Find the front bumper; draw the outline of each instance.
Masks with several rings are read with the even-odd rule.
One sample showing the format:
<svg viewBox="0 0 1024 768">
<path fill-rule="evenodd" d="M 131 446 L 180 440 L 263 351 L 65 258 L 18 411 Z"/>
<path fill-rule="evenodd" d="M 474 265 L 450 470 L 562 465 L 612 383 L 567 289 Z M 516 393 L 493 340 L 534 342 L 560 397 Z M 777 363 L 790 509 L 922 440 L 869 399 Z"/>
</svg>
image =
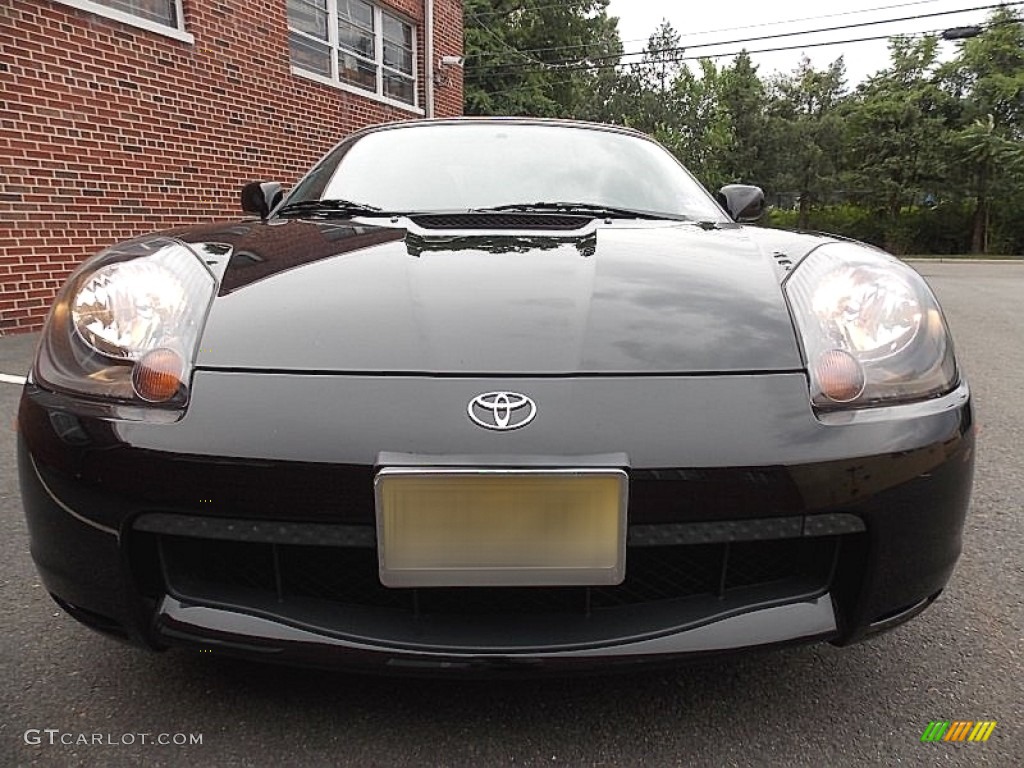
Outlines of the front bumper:
<svg viewBox="0 0 1024 768">
<path fill-rule="evenodd" d="M 640 404 L 627 419 L 607 413 L 596 425 L 586 408 L 601 395 L 567 398 L 589 387 L 664 388 L 669 380 L 535 381 L 530 392 L 541 404 L 576 403 L 532 435 L 495 435 L 428 415 L 402 421 L 404 432 L 372 438 L 373 402 L 401 402 L 378 390 L 393 382 L 346 381 L 344 409 L 324 408 L 330 378 L 200 372 L 190 413 L 177 425 L 107 423 L 74 415 L 72 403 L 28 387 L 19 414 L 19 467 L 34 559 L 51 594 L 83 623 L 154 648 L 176 645 L 294 663 L 396 670 L 568 669 L 644 662 L 811 640 L 848 643 L 907 619 L 926 607 L 943 588 L 958 557 L 973 468 L 973 426 L 966 386 L 943 399 L 844 425 L 820 423 L 806 408 L 806 385 L 800 376 L 684 378 L 673 382 L 702 407 L 679 415 Z M 387 590 L 374 583 L 372 480 L 379 451 L 398 448 L 470 460 L 486 454 L 491 462 L 557 461 L 575 445 L 628 454 L 630 491 L 627 581 L 618 591 L 592 589 L 515 591 Z M 419 394 L 442 412 L 445 398 L 461 404 L 493 382 L 431 380 Z M 636 401 L 658 403 L 656 391 Z"/>
<path fill-rule="evenodd" d="M 213 650 L 258 660 L 317 666 L 328 664 L 372 671 L 395 672 L 521 672 L 554 669 L 561 671 L 583 670 L 599 666 L 609 668 L 675 660 L 754 647 L 831 638 L 836 633 L 835 617 L 830 597 L 823 596 L 816 599 L 758 609 L 654 637 L 605 647 L 564 650 L 535 649 L 525 653 L 499 652 L 487 648 L 468 653 L 387 648 L 303 628 L 259 616 L 216 607 L 187 604 L 168 596 L 162 601 L 157 618 L 158 631 L 167 641 L 202 650 Z"/>
</svg>

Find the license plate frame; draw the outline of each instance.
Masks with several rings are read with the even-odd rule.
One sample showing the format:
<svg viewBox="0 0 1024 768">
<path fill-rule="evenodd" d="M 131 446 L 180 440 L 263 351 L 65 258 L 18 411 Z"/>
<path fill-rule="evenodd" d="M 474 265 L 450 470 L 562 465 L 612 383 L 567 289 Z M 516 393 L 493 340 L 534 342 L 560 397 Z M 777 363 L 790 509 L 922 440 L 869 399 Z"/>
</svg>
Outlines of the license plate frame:
<svg viewBox="0 0 1024 768">
<path fill-rule="evenodd" d="M 395 588 L 460 587 L 598 586 L 620 584 L 625 576 L 628 482 L 627 472 L 616 468 L 515 469 L 509 468 L 382 467 L 374 478 L 379 574 L 382 585 Z"/>
</svg>

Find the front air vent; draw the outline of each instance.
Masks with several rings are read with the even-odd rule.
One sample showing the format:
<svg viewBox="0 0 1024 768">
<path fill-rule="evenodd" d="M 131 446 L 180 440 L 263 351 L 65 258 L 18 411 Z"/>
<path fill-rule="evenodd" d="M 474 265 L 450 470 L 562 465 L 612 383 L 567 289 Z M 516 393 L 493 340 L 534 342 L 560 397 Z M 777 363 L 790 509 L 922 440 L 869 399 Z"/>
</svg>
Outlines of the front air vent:
<svg viewBox="0 0 1024 768">
<path fill-rule="evenodd" d="M 776 251 L 772 254 L 777 263 L 783 270 L 787 272 L 791 270 L 793 266 L 792 258 L 786 253 L 781 251 Z"/>
<path fill-rule="evenodd" d="M 489 230 L 550 230 L 569 231 L 581 229 L 591 221 L 593 217 L 557 214 L 517 213 L 504 213 L 481 212 L 475 213 L 428 214 L 411 217 L 412 221 L 424 229 Z"/>
</svg>

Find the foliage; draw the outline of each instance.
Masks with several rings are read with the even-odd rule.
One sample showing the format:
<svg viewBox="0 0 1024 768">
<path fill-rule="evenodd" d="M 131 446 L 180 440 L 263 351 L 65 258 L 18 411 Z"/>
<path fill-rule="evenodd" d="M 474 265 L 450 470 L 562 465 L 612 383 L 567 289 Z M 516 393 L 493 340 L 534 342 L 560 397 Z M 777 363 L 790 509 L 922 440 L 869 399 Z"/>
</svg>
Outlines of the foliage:
<svg viewBox="0 0 1024 768">
<path fill-rule="evenodd" d="M 630 126 L 655 136 L 710 189 L 731 182 L 759 183 L 774 206 L 769 225 L 828 231 L 865 240 L 898 253 L 1024 252 L 1024 25 L 1017 10 L 1004 6 L 993 11 L 979 36 L 958 42 L 954 60 L 942 62 L 936 36 L 891 39 L 889 65 L 850 92 L 845 88 L 843 59 L 816 70 L 805 57 L 791 73 L 762 78 L 745 52 L 723 67 L 710 60 L 688 61 L 680 34 L 666 21 L 650 37 L 641 58 L 624 58 L 615 18 L 607 16 L 607 0 L 528 0 L 466 0 L 466 111 L 470 114 L 514 114 L 571 117 Z"/>
<path fill-rule="evenodd" d="M 952 90 L 961 97 L 963 119 L 962 128 L 954 134 L 954 146 L 963 169 L 967 188 L 974 204 L 971 249 L 975 253 L 986 251 L 991 247 L 990 232 L 993 196 L 1007 197 L 1004 190 L 1019 189 L 1024 169 L 1024 154 L 1020 151 L 1024 138 L 1024 28 L 1015 12 L 1003 6 L 993 13 L 987 30 L 983 35 L 964 41 L 955 67 L 949 67 L 948 76 Z"/>
<path fill-rule="evenodd" d="M 571 117 L 588 107 L 598 75 L 584 68 L 590 63 L 613 61 L 622 51 L 615 19 L 606 15 L 608 0 L 565 0 L 557 4 L 544 0 L 517 2 L 513 0 L 464 0 L 464 48 L 466 56 L 465 114 L 492 114 Z"/>
<path fill-rule="evenodd" d="M 917 41 L 898 37 L 890 43 L 891 67 L 878 73 L 858 88 L 845 105 L 847 134 L 846 139 L 845 185 L 848 197 L 863 205 L 884 210 L 887 216 L 894 224 L 904 207 L 918 204 L 934 192 L 941 181 L 951 138 L 947 130 L 948 121 L 956 113 L 956 105 L 942 89 L 937 73 L 938 40 L 931 35 Z"/>
<path fill-rule="evenodd" d="M 758 76 L 756 68 L 745 51 L 735 58 L 733 65 L 722 70 L 717 91 L 719 104 L 726 122 L 728 143 L 721 148 L 725 170 L 724 182 L 744 182 L 764 185 L 777 171 L 772 159 L 782 150 L 782 144 L 774 141 L 766 111 L 769 101 L 768 89 Z"/>
<path fill-rule="evenodd" d="M 836 234 L 870 243 L 899 255 L 927 254 L 944 255 L 966 254 L 971 251 L 973 207 L 969 200 L 955 202 L 942 202 L 933 207 L 907 205 L 890 217 L 860 205 L 848 203 L 816 207 L 810 213 L 807 227 L 798 226 L 798 210 L 772 208 L 761 224 L 769 227 Z M 990 254 L 1024 254 L 1024 206 L 1002 207 L 992 216 Z"/>
<path fill-rule="evenodd" d="M 785 160 L 776 167 L 775 182 L 779 188 L 790 190 L 796 194 L 799 226 L 806 226 L 813 205 L 827 203 L 830 192 L 834 189 L 843 149 L 843 124 L 839 110 L 844 96 L 844 66 L 842 58 L 835 61 L 824 71 L 815 71 L 805 56 L 790 76 L 777 77 L 772 84 L 773 97 L 770 105 L 773 133 L 780 138 L 779 145 L 787 148 Z"/>
<path fill-rule="evenodd" d="M 970 208 L 964 203 L 944 203 L 933 208 L 917 206 L 908 207 L 880 216 L 878 211 L 855 204 L 846 203 L 813 208 L 810 213 L 807 227 L 798 226 L 798 211 L 775 209 L 769 212 L 765 224 L 773 228 L 796 229 L 842 235 L 873 244 L 899 254 L 961 254 L 967 252 L 970 238 Z"/>
</svg>

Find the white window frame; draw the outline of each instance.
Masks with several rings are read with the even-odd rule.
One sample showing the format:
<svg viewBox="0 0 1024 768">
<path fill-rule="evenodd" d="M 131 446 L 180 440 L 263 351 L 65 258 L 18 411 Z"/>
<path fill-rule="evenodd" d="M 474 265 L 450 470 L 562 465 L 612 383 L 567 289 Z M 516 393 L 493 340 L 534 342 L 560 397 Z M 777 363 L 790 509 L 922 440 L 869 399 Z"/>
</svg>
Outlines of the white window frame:
<svg viewBox="0 0 1024 768">
<path fill-rule="evenodd" d="M 89 0 L 55 0 L 59 3 L 90 13 L 108 18 L 125 24 L 191 44 L 195 43 L 194 36 L 186 31 L 185 25 L 183 4 L 182 0 L 175 0 L 177 27 L 170 26 L 123 11 Z"/>
<path fill-rule="evenodd" d="M 390 8 L 385 9 L 371 0 L 363 0 L 372 7 L 374 16 L 374 58 L 372 62 L 376 73 L 376 89 L 372 90 L 341 80 L 339 74 L 338 59 L 339 53 L 351 52 L 341 48 L 338 39 L 338 11 L 337 0 L 326 0 L 328 37 L 326 41 L 289 25 L 289 33 L 298 35 L 322 46 L 327 45 L 330 50 L 330 78 L 292 63 L 291 68 L 292 74 L 334 87 L 347 92 L 372 99 L 381 103 L 420 115 L 425 114 L 420 102 L 419 87 L 418 26 L 412 21 Z M 412 87 L 414 102 L 410 103 L 386 96 L 384 92 L 384 71 L 395 69 L 384 64 L 383 16 L 384 12 L 412 28 Z M 351 53 L 362 61 L 370 63 L 369 59 L 359 54 Z"/>
</svg>

